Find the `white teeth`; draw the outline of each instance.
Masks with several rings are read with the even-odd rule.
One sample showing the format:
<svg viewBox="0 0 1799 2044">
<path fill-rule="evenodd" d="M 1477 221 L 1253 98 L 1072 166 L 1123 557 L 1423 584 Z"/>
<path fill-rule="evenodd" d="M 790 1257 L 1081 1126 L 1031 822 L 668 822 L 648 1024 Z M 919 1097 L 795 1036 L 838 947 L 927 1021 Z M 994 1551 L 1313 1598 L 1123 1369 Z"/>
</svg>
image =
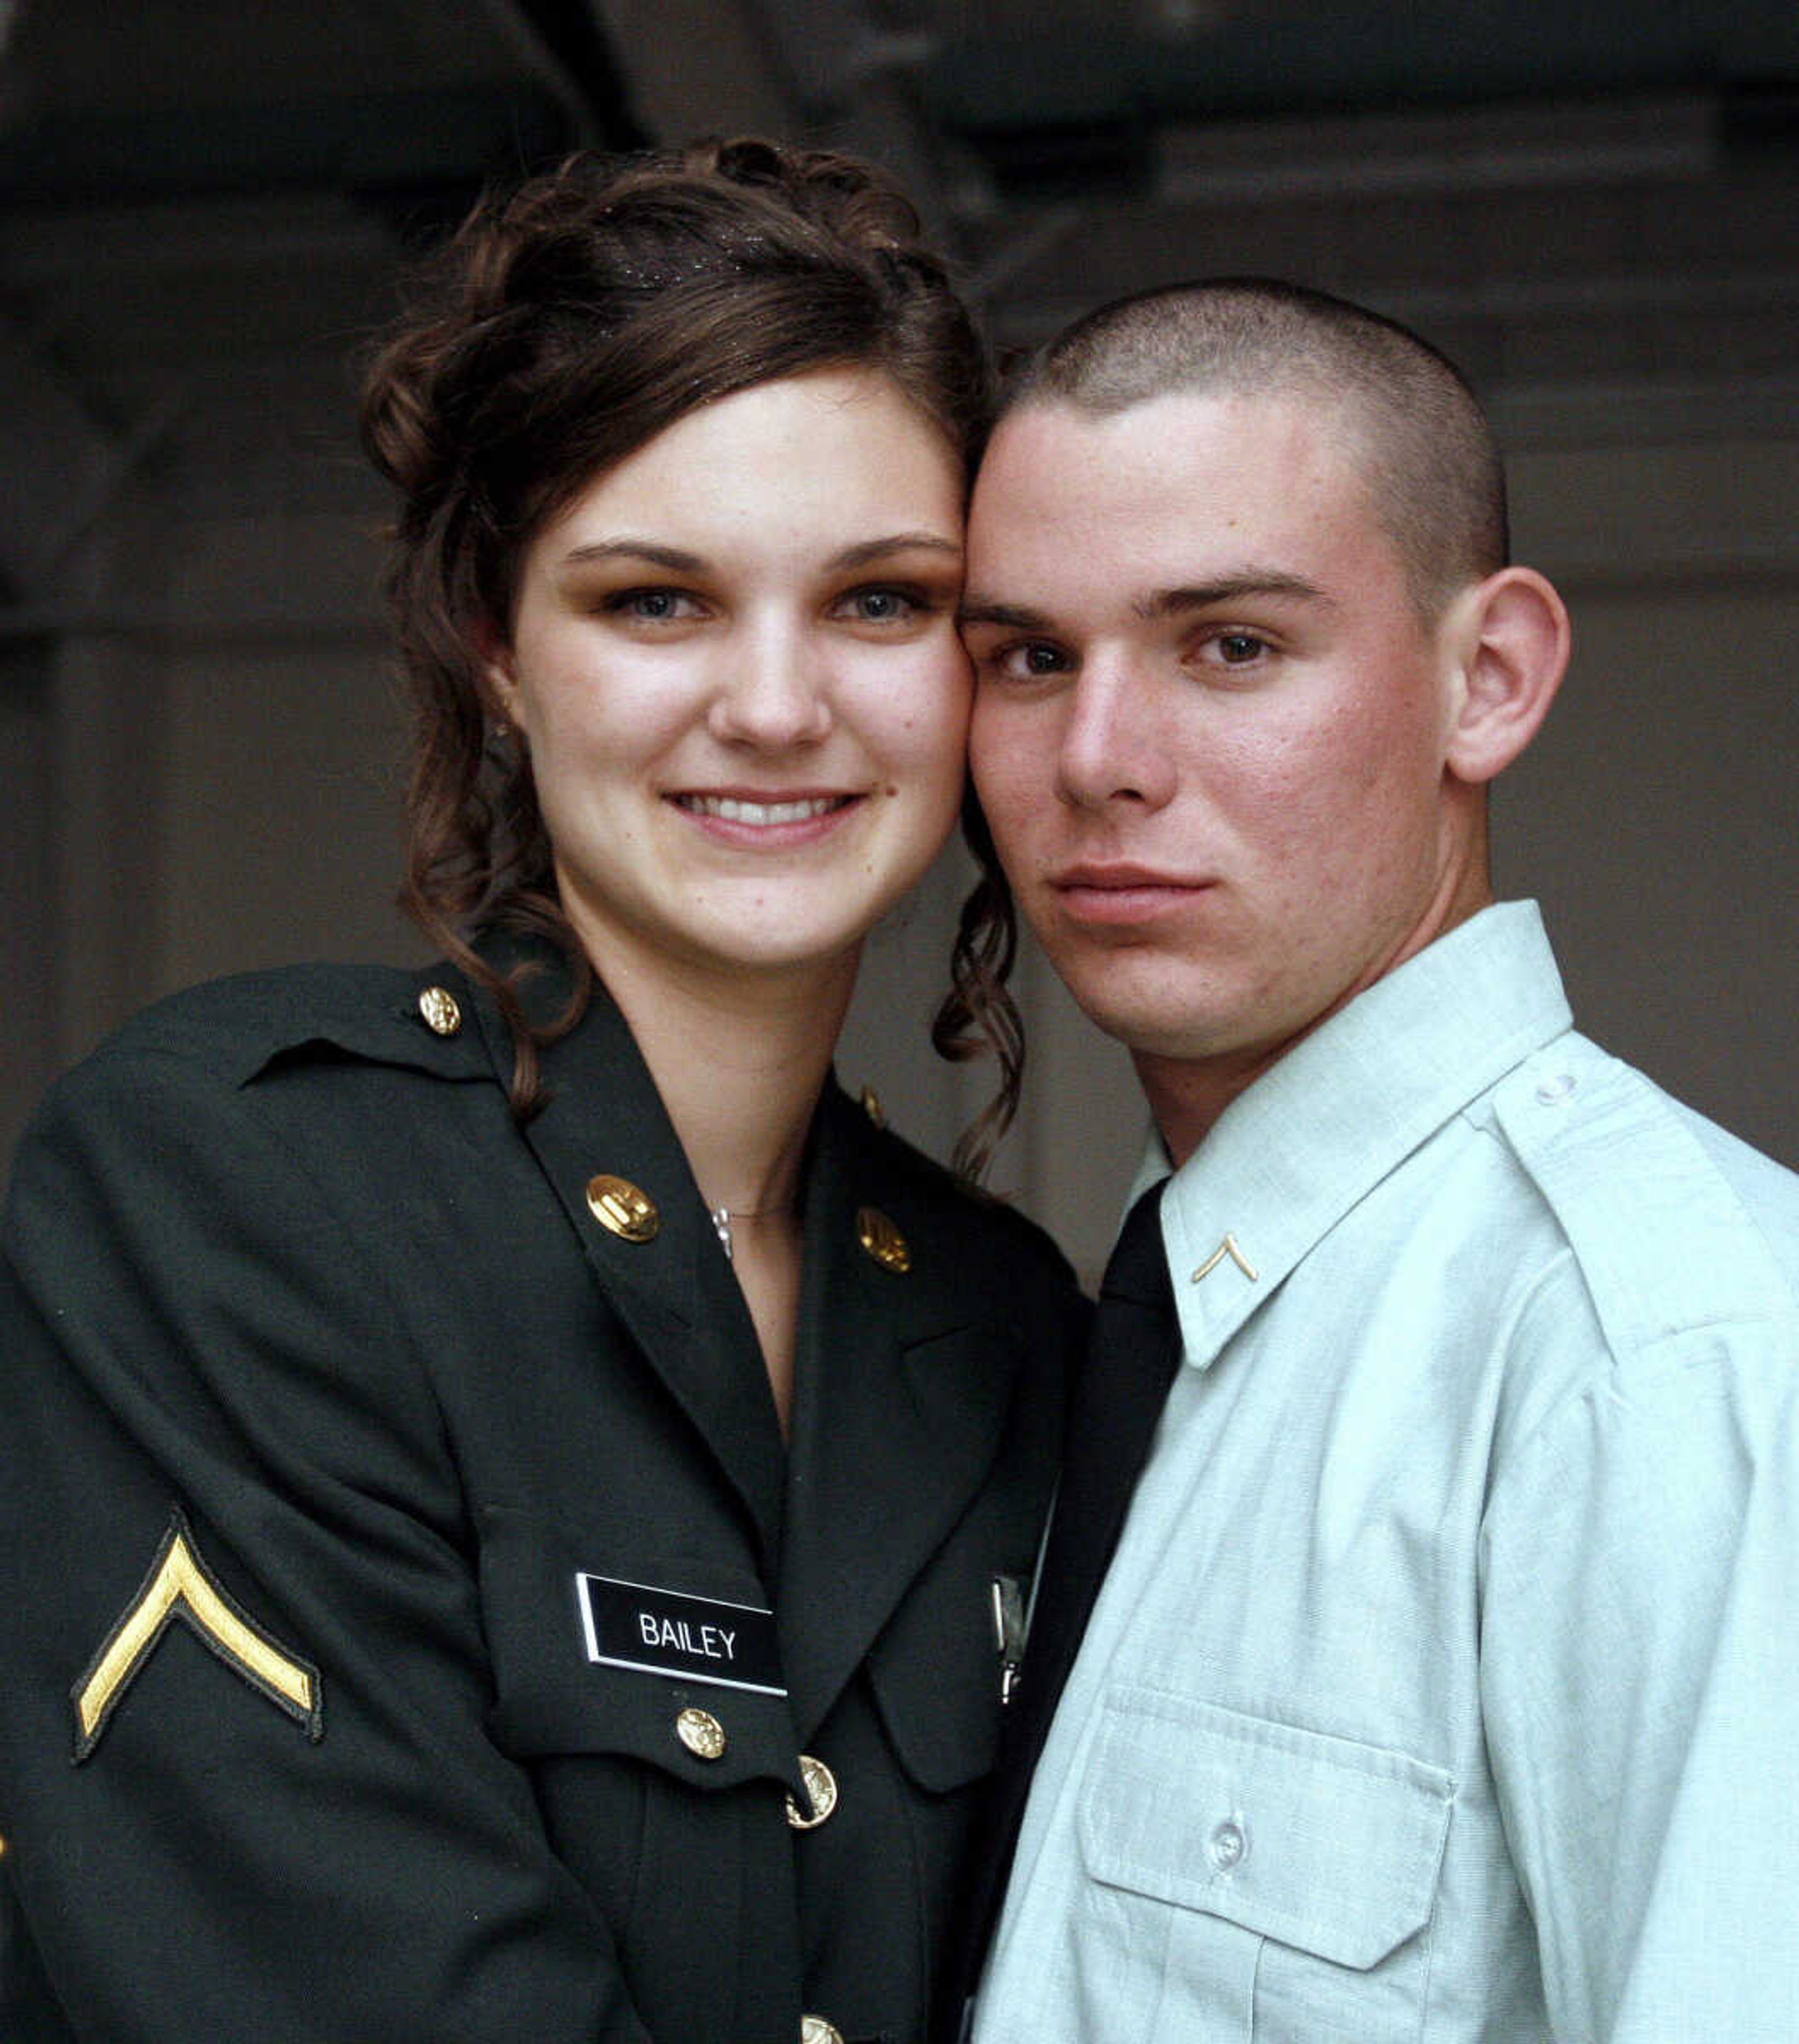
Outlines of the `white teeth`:
<svg viewBox="0 0 1799 2044">
<path fill-rule="evenodd" d="M 837 797 L 821 797 L 783 802 L 763 803 L 718 796 L 686 796 L 680 798 L 682 805 L 698 813 L 744 824 L 763 826 L 799 822 L 821 816 L 836 806 Z"/>
</svg>

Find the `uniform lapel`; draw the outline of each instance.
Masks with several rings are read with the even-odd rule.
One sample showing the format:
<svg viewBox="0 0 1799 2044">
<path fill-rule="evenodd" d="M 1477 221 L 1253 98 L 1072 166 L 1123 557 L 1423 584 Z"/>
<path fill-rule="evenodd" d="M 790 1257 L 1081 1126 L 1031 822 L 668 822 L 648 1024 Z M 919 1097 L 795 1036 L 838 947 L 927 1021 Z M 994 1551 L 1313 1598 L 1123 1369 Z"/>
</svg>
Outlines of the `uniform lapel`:
<svg viewBox="0 0 1799 2044">
<path fill-rule="evenodd" d="M 648 1366 L 658 1375 L 701 1435 L 748 1509 L 759 1533 L 764 1581 L 773 1581 L 781 1543 L 784 1449 L 753 1326 L 660 1099 L 624 1019 L 598 983 L 579 1027 L 542 1052 L 548 1103 L 522 1132 L 575 1231 L 592 1273 Z M 658 1226 L 652 1240 L 632 1242 L 603 1226 L 589 1204 L 587 1187 L 602 1173 L 626 1180 L 655 1203 Z M 503 1081 L 511 1070 L 512 1044 L 496 1009 L 484 998 L 479 1004 L 491 1056 Z M 533 1012 L 553 1013 L 567 987 L 559 963 L 532 988 Z"/>
<path fill-rule="evenodd" d="M 832 1084 L 821 1105 L 808 1174 L 803 1273 L 778 1616 L 797 1730 L 802 1741 L 817 1727 L 924 1565 L 964 1511 L 990 1466 L 1008 1408 L 1017 1361 L 1007 1331 L 972 1274 L 959 1265 L 951 1204 Z M 886 1266 L 859 1243 L 859 1217 L 865 1208 L 886 1217 L 905 1239 L 910 1266 L 903 1272 Z"/>
</svg>

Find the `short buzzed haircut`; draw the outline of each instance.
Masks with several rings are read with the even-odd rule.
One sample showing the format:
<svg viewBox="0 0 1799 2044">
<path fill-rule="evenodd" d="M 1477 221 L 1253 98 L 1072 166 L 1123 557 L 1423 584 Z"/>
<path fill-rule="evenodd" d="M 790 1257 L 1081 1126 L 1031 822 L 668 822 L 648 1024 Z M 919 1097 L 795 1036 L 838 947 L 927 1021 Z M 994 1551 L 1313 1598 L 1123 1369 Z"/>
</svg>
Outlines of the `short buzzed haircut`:
<svg viewBox="0 0 1799 2044">
<path fill-rule="evenodd" d="M 1466 380 L 1443 355 L 1398 323 L 1323 293 L 1271 279 L 1228 278 L 1176 284 L 1115 301 L 1078 321 L 1032 357 L 1005 392 L 1001 416 L 1029 403 L 1061 402 L 1101 416 L 1179 392 L 1313 398 L 1338 406 L 1360 443 L 1356 451 L 1374 508 L 1399 554 L 1415 606 L 1430 620 L 1458 590 L 1506 565 L 1509 555 L 1504 468 L 1490 427 Z"/>
</svg>

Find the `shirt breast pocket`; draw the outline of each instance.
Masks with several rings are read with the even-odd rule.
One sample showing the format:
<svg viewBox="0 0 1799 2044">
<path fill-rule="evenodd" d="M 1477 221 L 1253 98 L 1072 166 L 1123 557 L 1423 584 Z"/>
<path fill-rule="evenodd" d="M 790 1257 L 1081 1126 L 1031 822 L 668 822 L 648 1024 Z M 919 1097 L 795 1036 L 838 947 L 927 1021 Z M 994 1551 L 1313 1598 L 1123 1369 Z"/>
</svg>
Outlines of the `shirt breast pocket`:
<svg viewBox="0 0 1799 2044">
<path fill-rule="evenodd" d="M 1430 1930 L 1454 1792 L 1449 1775 L 1405 1754 L 1247 1716 L 1175 1694 L 1120 1685 L 1107 1692 L 1082 1781 L 1078 1818 L 1080 1848 L 1110 1953 L 1136 1950 L 1159 1969 L 1153 1990 L 1139 1999 L 1153 2043 L 1232 2034 L 1264 2044 L 1352 2038 L 1359 2044 L 1416 2044 L 1424 2020 Z"/>
</svg>

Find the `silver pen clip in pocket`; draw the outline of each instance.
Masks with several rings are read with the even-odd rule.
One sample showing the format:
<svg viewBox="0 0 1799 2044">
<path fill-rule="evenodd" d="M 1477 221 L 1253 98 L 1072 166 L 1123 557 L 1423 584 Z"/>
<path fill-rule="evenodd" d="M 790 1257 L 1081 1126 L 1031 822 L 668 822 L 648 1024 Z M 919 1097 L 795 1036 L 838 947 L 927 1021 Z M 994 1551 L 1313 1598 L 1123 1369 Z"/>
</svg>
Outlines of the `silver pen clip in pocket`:
<svg viewBox="0 0 1799 2044">
<path fill-rule="evenodd" d="M 1026 1618 L 1023 1589 L 1019 1577 L 998 1573 L 990 1579 L 990 1597 L 996 1648 L 1001 1662 L 1000 1698 L 1002 1705 L 1009 1704 L 1017 1681 L 1025 1642 Z"/>
</svg>

